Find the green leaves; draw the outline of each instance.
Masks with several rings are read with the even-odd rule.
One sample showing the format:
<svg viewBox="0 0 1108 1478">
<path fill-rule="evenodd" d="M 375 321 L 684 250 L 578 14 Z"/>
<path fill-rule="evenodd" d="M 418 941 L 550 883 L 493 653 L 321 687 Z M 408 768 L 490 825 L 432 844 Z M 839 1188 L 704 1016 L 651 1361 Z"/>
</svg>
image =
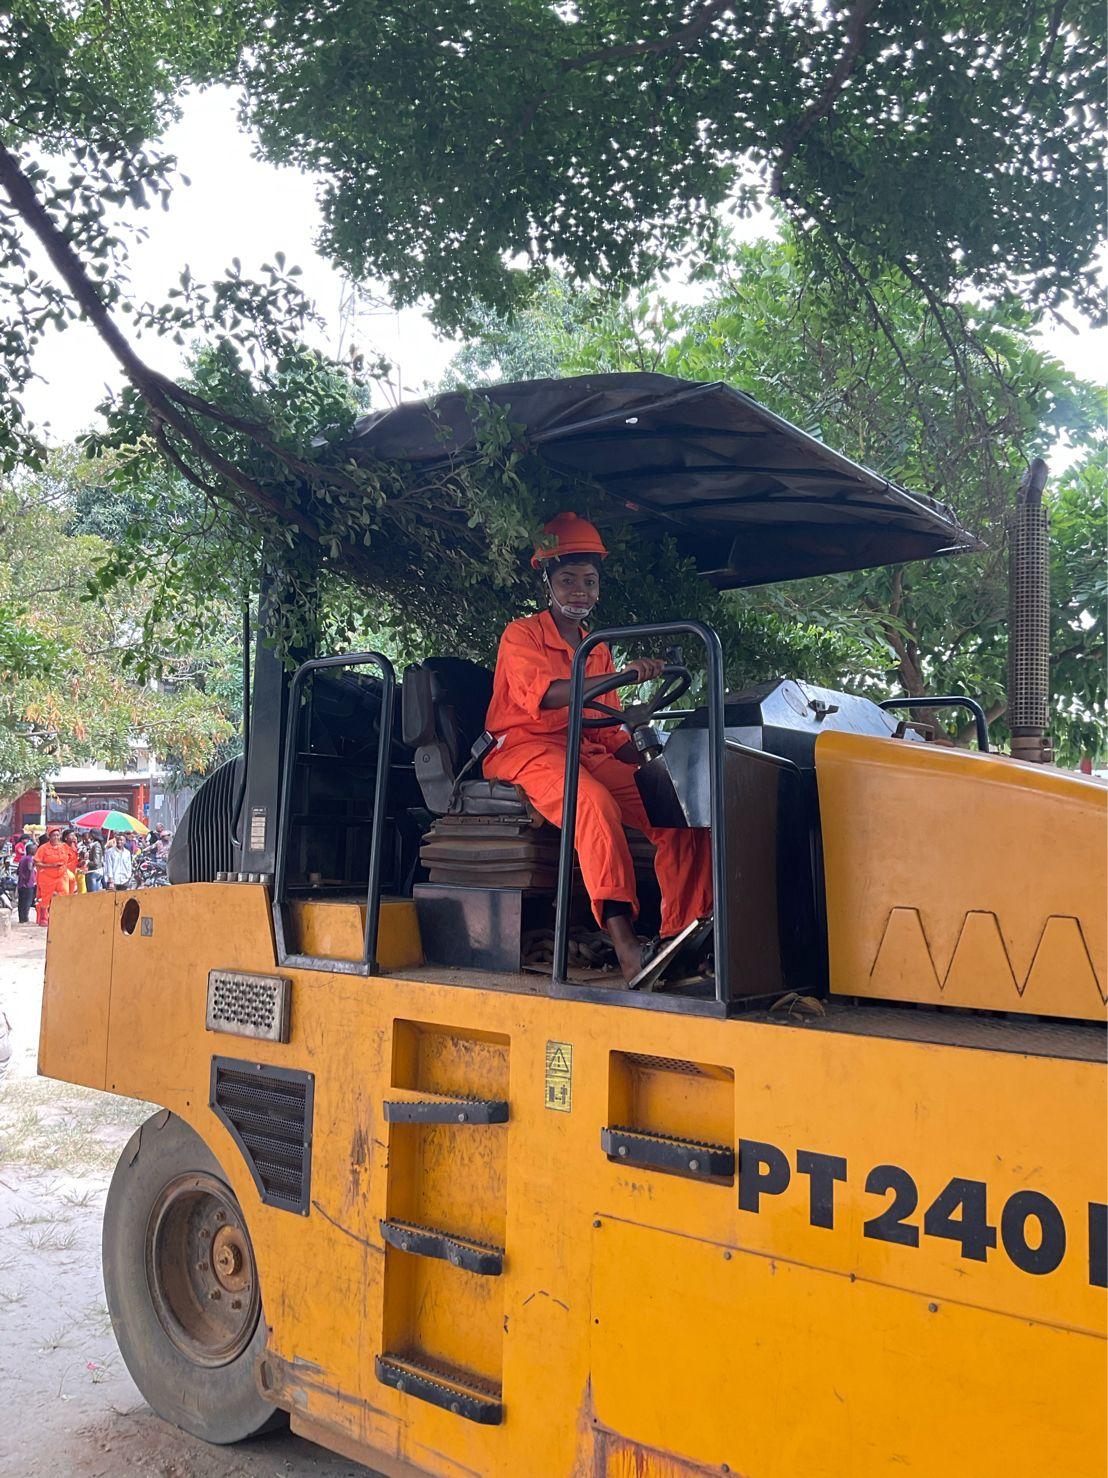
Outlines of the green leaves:
<svg viewBox="0 0 1108 1478">
<path fill-rule="evenodd" d="M 162 755 L 187 755 L 191 768 L 202 770 L 233 734 L 242 693 L 235 694 L 239 664 L 236 609 L 210 604 L 200 634 L 176 625 L 173 610 L 159 609 L 162 590 L 124 524 L 125 515 L 104 484 L 103 467 L 83 462 L 71 453 L 54 453 L 41 473 L 0 491 L 0 789 L 16 794 L 63 764 L 95 761 L 126 768 L 131 764 L 130 741 L 141 734 Z M 113 560 L 127 571 L 122 581 L 104 577 Z"/>
<path fill-rule="evenodd" d="M 554 279 L 528 310 L 509 319 L 485 314 L 482 336 L 455 364 L 494 379 L 508 366 L 515 375 L 652 369 L 694 380 L 725 379 L 848 454 L 906 486 L 952 503 L 965 523 L 989 543 L 982 554 L 750 591 L 713 603 L 698 581 L 631 561 L 632 586 L 621 598 L 620 615 L 698 615 L 722 626 L 732 682 L 791 674 L 884 697 L 896 692 L 963 691 L 984 701 L 1003 740 L 1007 626 L 1007 579 L 1004 519 L 1029 458 L 1049 452 L 1058 435 L 1090 451 L 1047 491 L 1053 518 L 1055 744 L 1063 762 L 1105 750 L 1105 472 L 1100 452 L 1101 396 L 1042 351 L 1030 337 L 1034 317 L 1014 300 L 991 308 L 946 309 L 948 335 L 919 288 L 894 271 L 865 288 L 838 279 L 812 284 L 801 244 L 788 237 L 717 253 L 712 291 L 702 302 L 678 306 L 653 293 L 638 299 L 576 292 Z M 649 598 L 637 586 L 650 580 L 661 589 Z"/>
<path fill-rule="evenodd" d="M 1037 306 L 1072 298 L 1099 314 L 1092 259 L 1103 216 L 1103 180 L 1098 157 L 1104 74 L 1101 18 L 1087 5 L 1061 13 L 1052 0 L 998 0 L 986 8 L 945 0 L 924 7 L 899 0 L 829 7 L 772 0 L 737 7 L 701 0 L 677 8 L 650 0 L 579 0 L 571 12 L 533 0 L 410 0 L 402 9 L 353 0 L 341 12 L 288 6 L 241 59 L 244 111 L 268 157 L 322 173 L 326 250 L 355 276 L 385 277 L 400 302 L 430 297 L 443 324 L 464 324 L 475 299 L 502 312 L 518 306 L 551 262 L 576 281 L 643 281 L 691 245 L 700 260 L 709 256 L 721 207 L 744 209 L 776 196 L 805 231 L 812 270 L 834 273 L 844 252 L 867 281 L 893 265 L 909 265 L 940 297 L 967 286 L 993 293 L 1029 290 Z"/>
</svg>

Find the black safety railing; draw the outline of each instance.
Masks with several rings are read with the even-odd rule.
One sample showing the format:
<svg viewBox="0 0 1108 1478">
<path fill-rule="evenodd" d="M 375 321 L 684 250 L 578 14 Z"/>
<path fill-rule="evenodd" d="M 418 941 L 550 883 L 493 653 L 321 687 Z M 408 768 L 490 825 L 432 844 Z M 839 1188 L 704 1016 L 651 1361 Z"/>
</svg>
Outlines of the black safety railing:
<svg viewBox="0 0 1108 1478">
<path fill-rule="evenodd" d="M 378 973 L 377 947 L 380 906 L 380 877 L 396 689 L 395 670 L 387 657 L 373 651 L 314 658 L 299 665 L 291 679 L 283 764 L 273 902 L 275 932 L 279 965 L 366 975 Z M 302 716 L 300 698 L 306 679 L 321 670 L 368 665 L 378 667 L 382 682 L 377 761 L 370 839 L 362 961 L 309 956 L 289 951 L 286 946 L 287 867 L 291 828 L 291 809 L 298 731 Z"/>
<path fill-rule="evenodd" d="M 696 620 L 606 629 L 586 636 L 575 653 L 572 666 L 554 939 L 553 984 L 560 991 L 582 991 L 568 980 L 569 928 L 587 655 L 599 644 L 686 634 L 698 638 L 705 647 L 708 697 L 708 734 L 709 798 L 714 918 L 715 1002 L 724 1007 L 729 998 L 728 967 L 730 961 L 726 901 L 726 829 L 724 815 L 724 684 L 722 647 L 717 632 Z M 662 1006 L 663 998 L 646 994 L 606 991 L 604 998 L 624 1004 Z M 663 1002 L 672 1009 L 672 999 Z"/>
<path fill-rule="evenodd" d="M 947 695 L 934 697 L 899 697 L 880 701 L 879 707 L 886 710 L 895 708 L 916 709 L 935 709 L 945 707 L 959 707 L 967 709 L 973 716 L 978 749 L 982 752 L 990 752 L 987 718 L 981 704 L 966 696 Z"/>
</svg>

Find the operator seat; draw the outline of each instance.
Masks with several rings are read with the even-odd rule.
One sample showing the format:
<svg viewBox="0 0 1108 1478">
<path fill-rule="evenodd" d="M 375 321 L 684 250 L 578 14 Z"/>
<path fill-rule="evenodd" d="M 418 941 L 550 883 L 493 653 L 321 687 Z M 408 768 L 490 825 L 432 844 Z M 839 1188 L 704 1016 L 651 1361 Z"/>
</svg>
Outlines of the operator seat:
<svg viewBox="0 0 1108 1478">
<path fill-rule="evenodd" d="M 433 657 L 405 669 L 402 687 L 401 722 L 403 743 L 413 751 L 415 776 L 428 809 L 437 816 L 522 818 L 537 826 L 541 821 L 517 786 L 502 781 L 480 778 L 479 762 L 471 772 L 475 778 L 457 779 L 470 758 L 472 747 L 485 731 L 485 716 L 492 696 L 493 674 L 486 668 L 465 658 Z"/>
<path fill-rule="evenodd" d="M 484 734 L 494 676 L 487 668 L 463 658 L 434 657 L 408 667 L 403 676 L 401 707 L 402 738 L 412 752 L 414 772 L 425 803 L 435 818 L 420 847 L 420 859 L 429 883 L 441 900 L 452 889 L 509 889 L 548 908 L 557 882 L 561 833 L 535 810 L 517 785 L 479 777 L 479 759 L 459 781 L 476 741 Z M 641 896 L 653 916 L 657 894 L 652 847 L 639 832 L 628 833 Z M 417 883 L 414 892 L 423 919 L 429 905 L 427 885 Z M 549 925 L 546 913 L 537 919 L 527 910 L 526 928 Z M 588 914 L 576 869 L 578 911 Z"/>
</svg>

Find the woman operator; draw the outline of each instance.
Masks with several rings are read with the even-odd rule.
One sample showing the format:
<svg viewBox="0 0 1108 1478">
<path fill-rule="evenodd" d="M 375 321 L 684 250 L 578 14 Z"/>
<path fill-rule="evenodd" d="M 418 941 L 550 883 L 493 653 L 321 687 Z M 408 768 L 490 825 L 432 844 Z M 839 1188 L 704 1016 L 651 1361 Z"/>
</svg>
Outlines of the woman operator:
<svg viewBox="0 0 1108 1478">
<path fill-rule="evenodd" d="M 571 662 L 600 594 L 600 563 L 608 553 L 595 526 L 574 514 L 562 513 L 547 524 L 531 565 L 541 573 L 548 609 L 513 621 L 502 634 L 486 726 L 498 745 L 484 760 L 484 775 L 520 786 L 537 812 L 557 826 L 562 822 Z M 661 939 L 670 939 L 712 911 L 710 833 L 702 829 L 655 828 L 649 822 L 633 776 L 640 758 L 623 727 L 587 730 L 582 734 L 575 842 L 584 881 L 597 921 L 610 935 L 625 980 L 631 984 L 647 962 L 632 923 L 639 912 L 633 865 L 623 826 L 641 830 L 655 846 L 655 868 L 662 895 Z M 616 673 L 609 647 L 599 643 L 586 657 L 586 699 Z M 623 686 L 637 685 L 657 677 L 663 665 L 658 659 L 640 658 L 623 670 Z M 619 706 L 612 693 L 604 701 Z"/>
</svg>

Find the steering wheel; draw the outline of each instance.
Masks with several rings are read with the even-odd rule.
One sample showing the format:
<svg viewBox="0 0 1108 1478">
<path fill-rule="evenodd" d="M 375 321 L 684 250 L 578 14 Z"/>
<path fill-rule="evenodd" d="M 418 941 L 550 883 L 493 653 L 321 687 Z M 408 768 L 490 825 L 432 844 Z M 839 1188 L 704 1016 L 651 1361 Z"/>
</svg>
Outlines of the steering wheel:
<svg viewBox="0 0 1108 1478">
<path fill-rule="evenodd" d="M 583 702 L 583 707 L 599 710 L 599 716 L 582 717 L 582 729 L 593 729 L 625 725 L 632 730 L 650 722 L 654 716 L 684 694 L 692 684 L 692 674 L 685 666 L 671 664 L 663 666 L 660 674 L 661 686 L 652 698 L 620 709 L 599 701 L 600 696 L 627 684 L 626 670 L 612 674 L 610 679 Z"/>
</svg>

